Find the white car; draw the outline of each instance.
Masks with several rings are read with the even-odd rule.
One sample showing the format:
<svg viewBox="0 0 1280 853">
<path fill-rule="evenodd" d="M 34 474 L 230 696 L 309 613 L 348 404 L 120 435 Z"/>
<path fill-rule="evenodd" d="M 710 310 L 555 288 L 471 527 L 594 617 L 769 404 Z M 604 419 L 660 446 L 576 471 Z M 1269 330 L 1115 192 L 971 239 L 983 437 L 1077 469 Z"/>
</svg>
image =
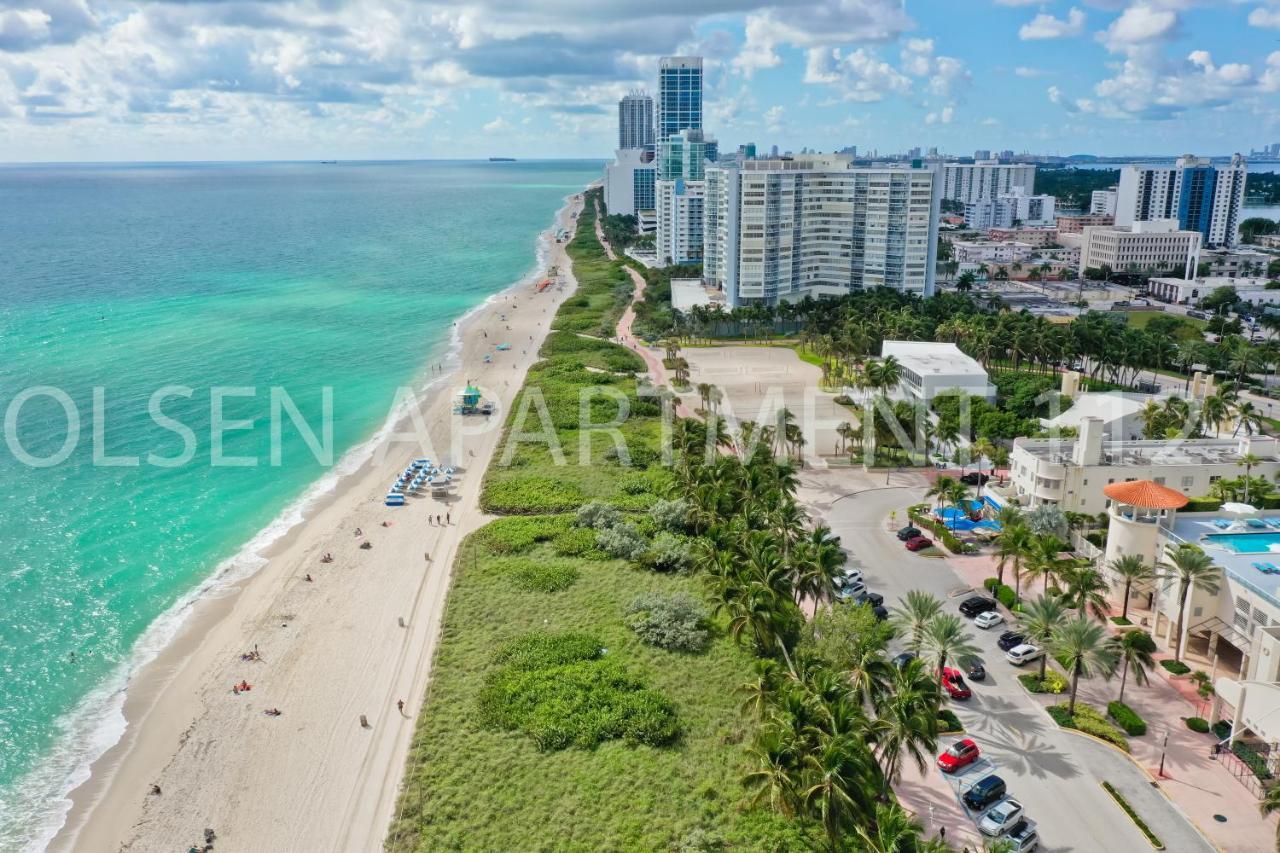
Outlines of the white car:
<svg viewBox="0 0 1280 853">
<path fill-rule="evenodd" d="M 988 611 L 978 615 L 974 620 L 975 626 L 982 629 L 988 629 L 1004 622 L 1004 618 L 998 611 Z"/>
<path fill-rule="evenodd" d="M 1019 666 L 1030 661 L 1035 660 L 1042 656 L 1043 652 L 1040 648 L 1034 645 L 1025 643 L 1014 647 L 1006 653 L 1006 659 L 1015 666 Z"/>
<path fill-rule="evenodd" d="M 848 569 L 843 572 L 842 578 L 844 583 L 848 584 L 856 582 L 866 583 L 862 571 L 857 569 Z"/>
<path fill-rule="evenodd" d="M 994 806 L 982 817 L 979 823 L 979 828 L 982 833 L 989 836 L 998 837 L 1006 833 L 1018 823 L 1023 814 L 1023 806 L 1017 801 L 1009 797 Z"/>
</svg>

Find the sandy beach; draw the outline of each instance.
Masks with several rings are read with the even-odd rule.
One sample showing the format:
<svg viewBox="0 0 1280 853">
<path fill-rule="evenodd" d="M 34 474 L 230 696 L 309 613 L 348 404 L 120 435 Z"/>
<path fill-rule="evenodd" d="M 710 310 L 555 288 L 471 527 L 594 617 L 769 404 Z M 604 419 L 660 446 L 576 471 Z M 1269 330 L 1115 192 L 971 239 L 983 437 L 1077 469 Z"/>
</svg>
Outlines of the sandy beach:
<svg viewBox="0 0 1280 853">
<path fill-rule="evenodd" d="M 548 265 L 558 267 L 562 284 L 537 295 L 528 283 L 506 290 L 470 316 L 461 328 L 460 366 L 378 447 L 373 456 L 270 552 L 263 568 L 225 595 L 199 603 L 174 642 L 132 680 L 125 705 L 128 728 L 122 740 L 93 764 L 91 779 L 74 791 L 68 820 L 49 848 L 58 851 L 182 851 L 203 845 L 205 827 L 215 830 L 217 851 L 379 851 L 393 811 L 415 719 L 426 689 L 455 556 L 462 538 L 485 521 L 478 508 L 481 478 L 497 446 L 503 414 L 523 381 L 559 304 L 576 286 L 564 247 L 551 239 Z M 382 505 L 388 486 L 410 460 L 424 455 L 458 466 L 457 486 L 449 500 L 412 497 L 403 509 Z M 493 418 L 454 416 L 453 397 L 469 379 L 500 405 Z M 583 197 L 575 194 L 557 216 L 552 232 L 573 228 Z M 430 450 L 411 437 L 417 423 L 430 435 Z M 241 655 L 256 649 L 261 661 L 242 661 Z M 253 686 L 247 693 L 232 691 L 242 681 Z M 494 344 L 506 341 L 512 349 L 495 353 Z"/>
</svg>

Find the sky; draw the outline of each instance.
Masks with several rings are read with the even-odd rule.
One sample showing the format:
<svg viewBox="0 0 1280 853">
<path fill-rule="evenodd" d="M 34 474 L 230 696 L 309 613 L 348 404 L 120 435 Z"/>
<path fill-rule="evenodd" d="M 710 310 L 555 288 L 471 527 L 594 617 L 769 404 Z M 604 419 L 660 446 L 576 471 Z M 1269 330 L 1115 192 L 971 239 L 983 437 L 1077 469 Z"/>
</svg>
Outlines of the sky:
<svg viewBox="0 0 1280 853">
<path fill-rule="evenodd" d="M 707 66 L 706 127 L 728 151 L 744 142 L 828 151 L 848 146 L 894 153 L 917 145 L 968 156 L 979 148 L 1051 154 L 1226 154 L 1280 141 L 1280 0 L 526 0 L 0 0 L 0 162 L 48 161 L 469 158 L 490 156 L 608 158 L 616 144 L 616 102 L 627 90 L 655 88 L 658 59 L 667 54 L 702 55 Z"/>
</svg>

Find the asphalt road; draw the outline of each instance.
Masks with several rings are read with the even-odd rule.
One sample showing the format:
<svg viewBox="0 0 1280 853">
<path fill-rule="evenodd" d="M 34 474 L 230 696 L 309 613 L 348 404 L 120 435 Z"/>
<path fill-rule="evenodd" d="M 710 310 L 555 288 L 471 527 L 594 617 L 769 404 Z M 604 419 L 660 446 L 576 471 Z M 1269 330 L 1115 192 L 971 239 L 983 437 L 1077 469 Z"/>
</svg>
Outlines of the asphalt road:
<svg viewBox="0 0 1280 853">
<path fill-rule="evenodd" d="M 986 682 L 972 683 L 973 697 L 965 702 L 947 700 L 987 760 L 959 778 L 960 791 L 992 771 L 1004 778 L 1011 796 L 1023 803 L 1027 816 L 1038 823 L 1044 850 L 1129 853 L 1151 849 L 1145 838 L 1099 784 L 1105 779 L 1117 788 L 1172 852 L 1210 851 L 1214 849 L 1127 757 L 1100 743 L 1060 730 L 1014 678 L 1021 671 L 1006 662 L 996 643 L 1004 625 L 985 630 L 971 628 L 988 670 Z M 870 590 L 883 594 L 888 608 L 910 589 L 926 590 L 943 600 L 945 610 L 954 613 L 970 589 L 943 559 L 909 554 L 884 526 L 891 510 L 905 520 L 905 506 L 920 499 L 917 489 L 894 488 L 868 491 L 833 502 L 825 518 L 851 555 L 850 564 L 862 568 Z"/>
</svg>

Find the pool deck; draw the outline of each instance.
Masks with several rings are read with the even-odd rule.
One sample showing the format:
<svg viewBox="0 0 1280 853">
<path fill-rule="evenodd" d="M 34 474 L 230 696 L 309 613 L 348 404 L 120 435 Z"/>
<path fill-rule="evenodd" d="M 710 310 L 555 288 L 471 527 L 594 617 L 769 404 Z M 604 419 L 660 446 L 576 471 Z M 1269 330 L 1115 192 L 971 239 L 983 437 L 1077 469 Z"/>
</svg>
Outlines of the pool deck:
<svg viewBox="0 0 1280 853">
<path fill-rule="evenodd" d="M 1176 516 L 1170 530 L 1173 536 L 1187 543 L 1199 545 L 1227 574 L 1280 607 L 1280 574 L 1266 574 L 1253 567 L 1254 563 L 1272 563 L 1280 567 L 1280 527 L 1251 530 L 1225 530 L 1215 526 L 1214 521 L 1234 522 L 1235 518 L 1216 513 L 1195 513 Z M 1224 536 L 1257 536 L 1274 544 L 1275 551 L 1265 547 L 1251 553 L 1237 552 L 1215 537 Z M 1254 516 L 1266 520 L 1276 519 L 1280 526 L 1280 513 Z"/>
</svg>

